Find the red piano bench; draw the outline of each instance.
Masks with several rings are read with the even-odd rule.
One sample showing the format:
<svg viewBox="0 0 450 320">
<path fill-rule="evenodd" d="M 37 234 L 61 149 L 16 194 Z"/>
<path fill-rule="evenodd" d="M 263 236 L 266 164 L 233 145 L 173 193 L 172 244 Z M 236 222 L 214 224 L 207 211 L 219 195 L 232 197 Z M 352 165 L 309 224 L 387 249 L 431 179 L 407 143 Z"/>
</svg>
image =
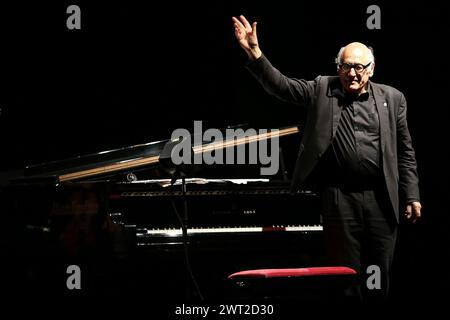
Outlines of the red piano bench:
<svg viewBox="0 0 450 320">
<path fill-rule="evenodd" d="M 314 300 L 323 300 L 341 298 L 345 299 L 350 289 L 359 283 L 359 278 L 357 272 L 351 268 L 340 266 L 325 266 L 321 267 L 288 268 L 266 269 L 259 269 L 239 271 L 228 276 L 230 291 L 230 296 L 235 299 L 291 299 Z"/>
</svg>

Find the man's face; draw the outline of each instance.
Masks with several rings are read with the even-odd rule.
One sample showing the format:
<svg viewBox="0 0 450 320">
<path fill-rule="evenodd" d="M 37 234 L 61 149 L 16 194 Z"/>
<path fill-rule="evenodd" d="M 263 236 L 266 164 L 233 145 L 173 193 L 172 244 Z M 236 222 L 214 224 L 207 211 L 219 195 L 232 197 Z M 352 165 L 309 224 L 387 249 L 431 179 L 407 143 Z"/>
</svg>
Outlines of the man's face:
<svg viewBox="0 0 450 320">
<path fill-rule="evenodd" d="M 367 91 L 367 84 L 374 71 L 374 62 L 370 59 L 373 59 L 367 48 L 363 48 L 352 46 L 345 49 L 342 56 L 342 61 L 338 68 L 338 73 L 343 87 L 346 92 L 358 95 Z"/>
</svg>

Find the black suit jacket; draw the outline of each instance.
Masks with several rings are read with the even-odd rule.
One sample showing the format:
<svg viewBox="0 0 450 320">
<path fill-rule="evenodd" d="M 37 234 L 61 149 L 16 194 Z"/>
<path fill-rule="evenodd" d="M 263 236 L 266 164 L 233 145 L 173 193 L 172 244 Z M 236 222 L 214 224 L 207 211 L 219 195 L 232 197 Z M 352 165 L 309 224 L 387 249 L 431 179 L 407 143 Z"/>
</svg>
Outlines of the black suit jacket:
<svg viewBox="0 0 450 320">
<path fill-rule="evenodd" d="M 338 76 L 320 76 L 311 81 L 297 79 L 286 77 L 273 67 L 266 57 L 262 56 L 261 58 L 249 63 L 247 67 L 267 92 L 284 101 L 303 106 L 307 108 L 307 115 L 303 130 L 303 135 L 299 150 L 292 181 L 292 189 L 297 190 L 311 173 L 321 157 L 326 151 L 335 135 L 340 118 L 341 112 L 337 97 L 332 95 L 333 89 L 341 84 Z M 404 95 L 395 88 L 385 85 L 369 82 L 372 89 L 380 121 L 380 142 L 382 167 L 386 185 L 397 221 L 399 221 L 399 208 L 400 200 L 407 202 L 420 200 L 419 193 L 417 167 L 415 156 L 407 123 L 407 104 Z"/>
</svg>

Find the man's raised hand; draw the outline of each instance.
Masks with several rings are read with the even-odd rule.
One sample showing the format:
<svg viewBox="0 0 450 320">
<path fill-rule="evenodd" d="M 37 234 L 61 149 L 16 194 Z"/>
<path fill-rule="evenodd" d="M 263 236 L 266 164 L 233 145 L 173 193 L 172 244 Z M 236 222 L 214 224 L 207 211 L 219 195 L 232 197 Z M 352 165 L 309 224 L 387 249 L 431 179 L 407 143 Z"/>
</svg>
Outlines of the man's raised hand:
<svg viewBox="0 0 450 320">
<path fill-rule="evenodd" d="M 235 35 L 241 46 L 246 52 L 250 59 L 253 60 L 258 59 L 262 54 L 258 44 L 257 34 L 256 32 L 257 22 L 253 22 L 251 26 L 246 18 L 242 15 L 240 15 L 238 20 L 236 17 L 232 17 L 233 22 L 235 31 Z"/>
</svg>

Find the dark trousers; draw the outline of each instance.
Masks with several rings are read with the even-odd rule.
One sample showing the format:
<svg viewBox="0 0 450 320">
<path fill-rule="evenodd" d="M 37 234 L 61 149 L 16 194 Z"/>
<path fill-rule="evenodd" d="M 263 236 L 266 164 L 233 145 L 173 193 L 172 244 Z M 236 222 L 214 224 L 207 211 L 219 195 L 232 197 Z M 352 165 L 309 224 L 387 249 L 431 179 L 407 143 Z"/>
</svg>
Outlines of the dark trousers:
<svg viewBox="0 0 450 320">
<path fill-rule="evenodd" d="M 397 230 L 397 224 L 395 220 L 393 211 L 389 204 L 387 191 L 381 187 L 376 187 L 360 190 L 338 186 L 326 186 L 321 193 L 322 214 L 329 264 L 347 266 L 356 270 L 360 276 L 361 280 L 360 285 L 353 288 L 348 294 L 363 300 L 387 299 L 389 290 L 389 279 L 394 253 Z M 375 279 L 377 272 L 376 267 L 380 272 L 381 277 Z M 372 286 L 379 283 L 382 287 Z"/>
</svg>

